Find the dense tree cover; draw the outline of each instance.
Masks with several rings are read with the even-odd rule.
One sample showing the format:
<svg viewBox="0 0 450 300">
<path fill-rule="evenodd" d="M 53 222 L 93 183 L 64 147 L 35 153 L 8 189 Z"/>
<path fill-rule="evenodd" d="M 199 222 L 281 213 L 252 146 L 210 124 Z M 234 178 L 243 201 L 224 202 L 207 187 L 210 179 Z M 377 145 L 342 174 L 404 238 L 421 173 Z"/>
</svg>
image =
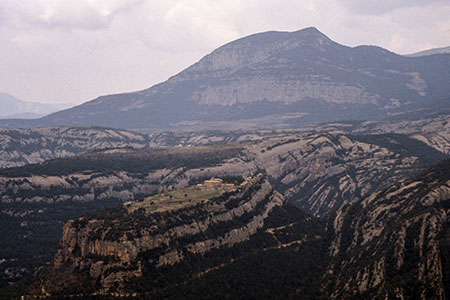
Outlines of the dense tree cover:
<svg viewBox="0 0 450 300">
<path fill-rule="evenodd" d="M 50 160 L 39 164 L 32 164 L 21 167 L 17 167 L 0 169 L 0 176 L 11 177 L 24 177 L 34 175 L 52 175 L 57 176 L 80 172 L 100 172 L 106 174 L 112 174 L 119 171 L 126 171 L 130 173 L 147 173 L 153 170 L 167 168 L 176 168 L 181 167 L 192 168 L 203 167 L 216 164 L 226 159 L 234 157 L 239 154 L 242 148 L 240 146 L 228 145 L 215 146 L 184 148 L 160 148 L 137 150 L 128 150 L 124 152 L 106 152 L 102 151 L 94 152 L 73 157 L 63 158 Z"/>
<path fill-rule="evenodd" d="M 110 207 L 118 204 L 118 199 L 105 199 L 101 201 L 89 202 L 68 201 L 52 203 L 18 203 L 10 204 L 0 203 L 0 211 L 18 211 L 24 213 L 24 216 L 19 216 L 2 214 L 0 220 L 0 257 L 7 260 L 0 265 L 0 288 L 7 286 L 7 275 L 5 272 L 6 268 L 27 267 L 21 275 L 26 275 L 33 271 L 39 266 L 51 263 L 61 238 L 63 224 L 70 218 L 76 217 L 84 215 L 90 211 L 99 209 L 103 207 Z"/>
<path fill-rule="evenodd" d="M 233 176 L 230 175 L 226 176 L 220 177 L 223 181 L 225 183 L 229 183 L 237 185 L 240 185 L 243 181 L 244 183 L 244 178 L 241 176 Z"/>
<path fill-rule="evenodd" d="M 374 198 L 368 203 L 361 200 L 343 205 L 341 213 L 345 216 L 341 221 L 339 255 L 333 258 L 334 264 L 340 276 L 349 279 L 357 278 L 358 274 L 383 260 L 384 275 L 383 286 L 371 289 L 351 297 L 343 291 L 342 285 L 337 284 L 335 274 L 326 276 L 326 292 L 334 292 L 340 288 L 337 298 L 366 299 L 377 299 L 380 295 L 380 289 L 387 294 L 386 298 L 393 299 L 397 298 L 399 289 L 403 291 L 405 298 L 412 299 L 419 299 L 423 296 L 427 299 L 440 299 L 439 292 L 450 293 L 449 285 L 450 279 L 449 265 L 450 259 L 450 222 L 440 219 L 450 208 L 450 199 L 444 194 L 439 195 L 435 191 L 441 187 L 445 187 L 450 179 L 450 160 L 445 160 L 416 176 L 403 182 L 394 184 L 378 192 Z M 367 223 L 371 212 L 377 209 L 384 212 L 375 219 L 384 232 L 377 237 L 361 243 L 361 226 L 370 227 L 374 223 Z M 441 259 L 442 267 L 444 292 L 437 287 L 430 287 L 425 279 L 419 279 L 427 276 L 431 273 L 438 278 L 440 272 L 432 270 L 438 263 Z M 432 258 L 426 253 L 435 242 L 439 248 L 438 255 Z M 328 227 L 332 229 L 333 213 L 328 219 Z M 400 228 L 405 228 L 404 236 L 399 237 L 398 232 Z M 436 197 L 435 203 L 427 203 L 426 199 L 430 200 Z M 398 264 L 399 258 L 399 251 L 403 251 L 401 255 L 401 265 Z M 430 221 L 437 216 L 440 221 Z M 414 186 L 410 190 L 404 186 Z M 403 245 L 399 246 L 399 238 Z M 354 257 L 359 257 L 355 262 Z"/>
<path fill-rule="evenodd" d="M 445 293 L 446 299 L 450 299 L 450 226 L 448 226 L 440 238 L 439 242 L 440 250 L 442 254 L 441 258 L 442 258 L 443 281 L 443 286 L 448 287 L 445 291 Z"/>
<path fill-rule="evenodd" d="M 355 140 L 367 143 L 374 144 L 384 147 L 396 153 L 399 153 L 402 157 L 411 156 L 417 156 L 420 160 L 419 162 L 421 167 L 427 167 L 441 160 L 448 158 L 448 156 L 439 151 L 416 139 L 411 138 L 407 135 L 394 133 L 386 133 L 388 134 L 364 135 L 354 135 L 349 137 Z"/>
</svg>

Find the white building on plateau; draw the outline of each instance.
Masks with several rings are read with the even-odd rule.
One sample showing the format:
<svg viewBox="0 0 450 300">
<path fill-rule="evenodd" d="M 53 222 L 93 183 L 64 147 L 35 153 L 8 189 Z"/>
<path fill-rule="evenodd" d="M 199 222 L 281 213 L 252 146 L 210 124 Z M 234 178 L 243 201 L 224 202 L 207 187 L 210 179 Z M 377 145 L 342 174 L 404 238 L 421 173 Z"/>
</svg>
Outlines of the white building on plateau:
<svg viewBox="0 0 450 300">
<path fill-rule="evenodd" d="M 221 187 L 222 183 L 223 183 L 222 179 L 218 178 L 212 178 L 209 180 L 205 180 L 204 183 L 205 186 L 208 187 L 214 188 Z"/>
</svg>

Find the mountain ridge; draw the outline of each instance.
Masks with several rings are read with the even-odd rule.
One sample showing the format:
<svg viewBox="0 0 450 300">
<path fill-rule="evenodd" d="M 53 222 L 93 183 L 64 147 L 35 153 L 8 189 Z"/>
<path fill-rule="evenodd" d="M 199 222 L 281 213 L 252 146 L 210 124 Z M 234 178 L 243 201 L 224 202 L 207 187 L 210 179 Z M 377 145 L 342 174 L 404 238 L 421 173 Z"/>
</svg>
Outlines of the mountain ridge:
<svg viewBox="0 0 450 300">
<path fill-rule="evenodd" d="M 349 47 L 336 43 L 315 28 L 308 28 L 293 32 L 266 32 L 248 36 L 226 44 L 211 52 L 194 64 L 163 82 L 141 91 L 99 97 L 76 107 L 50 115 L 44 118 L 27 122 L 16 121 L 0 122 L 1 126 L 46 126 L 86 124 L 129 129 L 170 129 L 183 128 L 186 123 L 196 123 L 207 127 L 206 123 L 233 122 L 245 129 L 249 120 L 261 128 L 268 117 L 277 120 L 287 117 L 289 123 L 297 125 L 347 119 L 377 119 L 418 109 L 437 110 L 448 107 L 450 71 L 450 58 L 446 56 L 432 56 L 413 58 L 405 57 L 376 46 Z M 437 101 L 438 105 L 432 108 L 432 101 Z"/>
<path fill-rule="evenodd" d="M 447 47 L 433 48 L 406 55 L 406 56 L 411 57 L 415 57 L 431 55 L 442 54 L 450 54 L 450 46 Z"/>
<path fill-rule="evenodd" d="M 19 99 L 10 94 L 6 93 L 0 93 L 0 102 L 2 105 L 2 109 L 0 112 L 0 118 L 7 119 L 19 119 L 17 118 L 31 119 L 41 117 L 55 112 L 64 108 L 68 108 L 71 104 L 55 104 L 35 102 L 30 102 Z"/>
</svg>

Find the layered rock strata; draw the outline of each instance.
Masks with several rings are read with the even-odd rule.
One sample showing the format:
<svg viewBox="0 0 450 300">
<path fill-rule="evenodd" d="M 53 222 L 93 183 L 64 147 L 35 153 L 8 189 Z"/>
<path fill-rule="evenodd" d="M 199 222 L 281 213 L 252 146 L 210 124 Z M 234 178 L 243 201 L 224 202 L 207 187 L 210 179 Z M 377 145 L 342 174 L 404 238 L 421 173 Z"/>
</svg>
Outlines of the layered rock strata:
<svg viewBox="0 0 450 300">
<path fill-rule="evenodd" d="M 187 209 L 192 211 L 171 211 L 167 220 L 164 214 L 135 212 L 128 215 L 125 209 L 116 214 L 114 219 L 91 217 L 72 220 L 67 222 L 64 227 L 62 240 L 54 261 L 54 272 L 88 272 L 92 283 L 96 283 L 97 292 L 106 293 L 116 289 L 132 278 L 141 276 L 142 272 L 141 266 L 149 261 L 157 267 L 176 264 L 187 256 L 195 254 L 204 254 L 215 248 L 228 247 L 247 240 L 261 228 L 274 207 L 281 206 L 285 203 L 283 196 L 274 190 L 266 178 L 260 174 L 250 179 L 234 193 L 221 196 Z M 133 221 L 134 227 L 125 229 L 121 223 Z M 185 215 L 195 215 L 188 220 Z M 148 226 L 148 224 L 156 224 L 157 219 L 157 226 Z M 110 232 L 115 232 L 112 238 Z"/>
</svg>

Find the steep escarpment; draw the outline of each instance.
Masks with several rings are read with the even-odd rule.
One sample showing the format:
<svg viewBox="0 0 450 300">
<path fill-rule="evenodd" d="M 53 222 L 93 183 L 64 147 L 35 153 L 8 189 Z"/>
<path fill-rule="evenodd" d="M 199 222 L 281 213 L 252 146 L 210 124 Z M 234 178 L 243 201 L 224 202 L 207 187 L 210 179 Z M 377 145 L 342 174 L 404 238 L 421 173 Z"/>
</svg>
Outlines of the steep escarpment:
<svg viewBox="0 0 450 300">
<path fill-rule="evenodd" d="M 449 284 L 449 255 L 448 251 L 450 228 L 450 161 L 446 160 L 420 176 L 393 185 L 359 201 L 345 206 L 338 211 L 332 222 L 332 227 L 335 234 L 331 248 L 331 254 L 334 259 L 329 271 L 329 281 L 328 290 L 332 298 L 337 299 L 362 297 L 367 298 L 412 299 L 446 299 L 450 296 Z"/>
<path fill-rule="evenodd" d="M 249 240 L 251 236 L 261 229 L 274 208 L 285 205 L 284 197 L 275 191 L 266 178 L 261 174 L 248 179 L 234 190 L 212 198 L 204 200 L 196 205 L 184 207 L 180 209 L 160 212 L 153 212 L 150 204 L 145 210 L 146 202 L 156 201 L 152 198 L 137 202 L 129 202 L 118 208 L 67 222 L 64 228 L 62 240 L 54 262 L 54 269 L 50 275 L 53 280 L 43 287 L 48 293 L 67 293 L 66 287 L 93 286 L 91 293 L 97 292 L 108 294 L 124 290 L 128 281 L 140 278 L 149 264 L 157 269 L 164 266 L 176 264 L 193 255 L 199 254 L 203 255 L 211 250 L 234 245 Z M 89 280 L 87 285 L 85 281 L 71 281 L 61 277 L 61 282 L 55 282 L 54 274 L 82 272 Z"/>
</svg>

